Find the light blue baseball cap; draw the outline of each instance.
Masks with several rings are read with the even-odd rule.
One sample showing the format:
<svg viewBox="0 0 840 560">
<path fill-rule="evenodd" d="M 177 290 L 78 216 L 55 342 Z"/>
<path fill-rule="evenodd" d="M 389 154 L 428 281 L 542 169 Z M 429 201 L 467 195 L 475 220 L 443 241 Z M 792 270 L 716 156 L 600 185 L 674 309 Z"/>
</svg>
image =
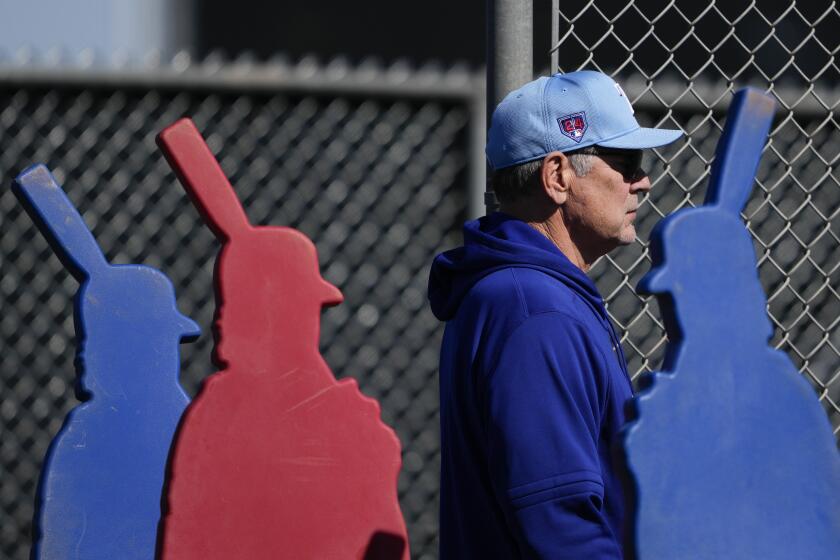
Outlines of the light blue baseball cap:
<svg viewBox="0 0 840 560">
<path fill-rule="evenodd" d="M 680 130 L 641 128 L 635 118 L 631 103 L 618 83 L 603 73 L 592 71 L 579 71 L 539 78 L 508 94 L 493 112 L 486 148 L 486 154 L 491 167 L 499 169 L 538 159 L 554 151 L 567 152 L 594 145 L 619 149 L 640 149 L 658 147 L 671 143 L 684 134 Z"/>
</svg>

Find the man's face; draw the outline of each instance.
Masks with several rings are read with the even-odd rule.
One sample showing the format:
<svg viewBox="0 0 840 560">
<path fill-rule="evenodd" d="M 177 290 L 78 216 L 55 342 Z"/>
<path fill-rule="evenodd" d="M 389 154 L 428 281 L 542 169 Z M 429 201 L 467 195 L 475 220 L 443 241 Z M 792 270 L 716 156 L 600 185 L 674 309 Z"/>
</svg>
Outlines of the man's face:
<svg viewBox="0 0 840 560">
<path fill-rule="evenodd" d="M 617 246 L 629 244 L 636 240 L 634 223 L 641 196 L 650 189 L 650 181 L 642 167 L 642 150 L 625 150 L 601 149 L 593 158 L 591 170 L 583 177 L 574 177 L 564 208 L 564 218 L 576 243 L 590 253 L 605 254 Z"/>
</svg>

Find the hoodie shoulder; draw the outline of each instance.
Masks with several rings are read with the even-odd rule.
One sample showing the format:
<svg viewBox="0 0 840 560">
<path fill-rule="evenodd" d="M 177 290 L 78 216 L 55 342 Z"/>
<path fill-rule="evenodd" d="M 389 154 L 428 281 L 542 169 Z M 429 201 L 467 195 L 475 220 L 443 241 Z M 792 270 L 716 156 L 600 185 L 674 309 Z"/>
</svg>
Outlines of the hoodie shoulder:
<svg viewBox="0 0 840 560">
<path fill-rule="evenodd" d="M 510 324 L 517 324 L 533 315 L 550 312 L 560 312 L 573 317 L 578 317 L 583 321 L 591 314 L 591 310 L 578 293 L 546 272 L 526 267 L 509 267 L 492 272 L 474 284 L 465 296 L 463 302 L 464 310 L 471 315 L 479 314 L 498 317 Z"/>
<path fill-rule="evenodd" d="M 503 268 L 490 273 L 476 282 L 464 297 L 463 304 L 465 308 L 472 311 L 481 308 L 493 314 L 501 313 L 510 320 L 518 322 L 527 318 L 527 309 L 521 288 L 517 282 L 513 268 Z"/>
<path fill-rule="evenodd" d="M 528 315 L 552 312 L 561 312 L 574 317 L 585 317 L 591 314 L 589 306 L 577 291 L 543 271 L 531 268 L 511 268 L 513 280 L 517 286 L 522 303 Z"/>
</svg>

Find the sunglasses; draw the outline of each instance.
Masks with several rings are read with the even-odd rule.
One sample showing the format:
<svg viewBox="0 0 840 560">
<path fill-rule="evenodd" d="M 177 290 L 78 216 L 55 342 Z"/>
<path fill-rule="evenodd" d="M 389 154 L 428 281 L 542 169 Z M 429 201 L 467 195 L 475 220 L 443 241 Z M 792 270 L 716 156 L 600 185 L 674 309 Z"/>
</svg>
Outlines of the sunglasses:
<svg viewBox="0 0 840 560">
<path fill-rule="evenodd" d="M 646 173 L 643 171 L 644 151 L 639 149 L 613 149 L 596 146 L 592 146 L 572 153 L 578 153 L 597 156 L 604 160 L 605 163 L 623 175 L 626 179 L 639 179 Z"/>
</svg>

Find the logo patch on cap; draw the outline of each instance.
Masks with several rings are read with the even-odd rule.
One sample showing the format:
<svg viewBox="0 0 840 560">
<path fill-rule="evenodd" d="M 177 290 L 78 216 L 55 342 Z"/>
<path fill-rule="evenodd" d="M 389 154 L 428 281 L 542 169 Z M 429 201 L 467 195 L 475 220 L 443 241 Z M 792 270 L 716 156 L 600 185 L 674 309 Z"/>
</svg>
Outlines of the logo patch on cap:
<svg viewBox="0 0 840 560">
<path fill-rule="evenodd" d="M 581 112 L 561 117 L 557 119 L 562 133 L 563 134 L 577 143 L 580 143 L 588 127 L 585 114 L 584 112 Z"/>
</svg>

